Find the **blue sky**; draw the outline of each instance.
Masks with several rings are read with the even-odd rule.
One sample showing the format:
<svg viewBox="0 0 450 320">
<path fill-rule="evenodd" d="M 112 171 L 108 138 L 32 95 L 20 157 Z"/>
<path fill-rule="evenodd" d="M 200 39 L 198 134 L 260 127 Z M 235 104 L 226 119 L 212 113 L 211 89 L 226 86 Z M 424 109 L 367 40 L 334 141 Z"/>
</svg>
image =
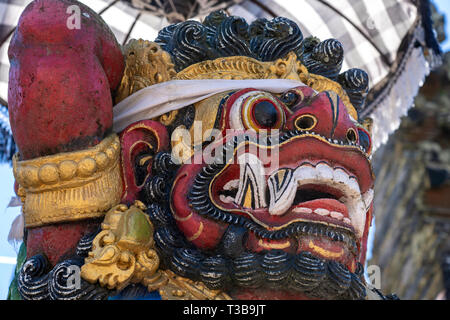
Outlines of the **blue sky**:
<svg viewBox="0 0 450 320">
<path fill-rule="evenodd" d="M 448 20 L 450 16 L 450 1 L 448 0 L 436 0 L 432 1 L 434 2 L 438 9 L 441 13 L 445 14 L 446 20 L 446 29 L 447 39 L 442 45 L 443 50 L 445 51 L 449 51 L 450 49 L 450 23 Z"/>
<path fill-rule="evenodd" d="M 12 168 L 8 165 L 2 164 L 4 165 L 0 165 L 0 242 L 0 299 L 5 299 L 7 295 L 7 291 L 15 265 L 14 260 L 15 260 L 16 252 L 14 248 L 8 243 L 7 238 L 11 224 L 15 217 L 20 213 L 20 209 L 18 207 L 6 208 L 11 198 L 14 194 L 13 188 L 14 180 L 12 173 Z"/>
<path fill-rule="evenodd" d="M 15 249 L 7 242 L 7 237 L 12 222 L 19 213 L 19 208 L 6 208 L 12 196 L 14 196 L 13 188 L 14 180 L 12 173 L 12 168 L 8 165 L 0 165 L 0 248 L 0 300 L 6 298 L 10 281 L 11 281 L 16 253 Z M 450 17 L 450 0 L 433 0 L 440 12 L 445 14 L 446 17 Z M 450 51 L 450 39 L 449 39 L 441 45 L 444 51 Z M 446 22 L 446 33 L 450 38 L 450 23 Z"/>
</svg>

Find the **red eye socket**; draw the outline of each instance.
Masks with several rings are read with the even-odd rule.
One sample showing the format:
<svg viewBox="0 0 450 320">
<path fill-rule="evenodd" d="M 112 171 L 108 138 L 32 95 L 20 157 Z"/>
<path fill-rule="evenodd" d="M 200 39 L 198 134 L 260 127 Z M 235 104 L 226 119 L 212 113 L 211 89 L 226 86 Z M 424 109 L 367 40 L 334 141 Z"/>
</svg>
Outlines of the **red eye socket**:
<svg viewBox="0 0 450 320">
<path fill-rule="evenodd" d="M 270 95 L 258 93 L 257 95 L 248 98 L 243 104 L 241 108 L 241 115 L 244 126 L 248 129 L 260 130 L 261 129 L 280 129 L 284 123 L 285 118 L 284 111 L 279 102 Z"/>
<path fill-rule="evenodd" d="M 360 128 L 358 128 L 358 131 L 359 145 L 362 146 L 367 154 L 370 154 L 371 152 L 372 145 L 370 136 L 368 132 L 364 129 Z"/>
</svg>

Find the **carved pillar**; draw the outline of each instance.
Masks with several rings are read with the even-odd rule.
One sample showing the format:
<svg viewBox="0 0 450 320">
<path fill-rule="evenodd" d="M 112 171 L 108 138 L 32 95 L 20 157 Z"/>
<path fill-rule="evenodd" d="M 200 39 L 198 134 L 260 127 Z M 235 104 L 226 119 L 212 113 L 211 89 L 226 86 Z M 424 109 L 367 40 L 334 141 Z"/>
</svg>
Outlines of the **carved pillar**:
<svg viewBox="0 0 450 320">
<path fill-rule="evenodd" d="M 9 56 L 11 63 L 9 86 L 9 107 L 11 127 L 19 150 L 14 163 L 14 173 L 19 185 L 18 193 L 24 201 L 24 212 L 27 231 L 26 240 L 28 258 L 38 253 L 45 254 L 52 265 L 74 252 L 76 244 L 83 235 L 96 229 L 104 212 L 120 200 L 122 188 L 118 162 L 120 150 L 118 137 L 112 134 L 112 103 L 111 91 L 116 89 L 122 77 L 124 61 L 121 49 L 111 31 L 100 17 L 82 3 L 66 0 L 39 0 L 31 3 L 22 14 L 9 48 Z M 69 19 L 79 19 L 80 24 L 69 25 Z"/>
</svg>

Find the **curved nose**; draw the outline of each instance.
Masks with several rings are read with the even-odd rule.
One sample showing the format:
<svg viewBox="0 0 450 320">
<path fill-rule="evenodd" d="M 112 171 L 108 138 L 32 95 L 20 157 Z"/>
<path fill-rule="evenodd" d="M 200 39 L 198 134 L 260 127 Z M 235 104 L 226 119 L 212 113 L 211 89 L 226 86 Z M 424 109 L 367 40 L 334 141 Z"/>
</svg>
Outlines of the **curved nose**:
<svg viewBox="0 0 450 320">
<path fill-rule="evenodd" d="M 339 141 L 346 143 L 359 143 L 358 130 L 355 124 L 355 120 L 350 117 L 346 107 L 338 95 L 332 91 L 323 91 L 307 100 L 294 109 L 292 114 L 288 118 L 286 124 L 286 130 L 292 130 L 311 131 L 321 135 L 328 139 Z"/>
</svg>

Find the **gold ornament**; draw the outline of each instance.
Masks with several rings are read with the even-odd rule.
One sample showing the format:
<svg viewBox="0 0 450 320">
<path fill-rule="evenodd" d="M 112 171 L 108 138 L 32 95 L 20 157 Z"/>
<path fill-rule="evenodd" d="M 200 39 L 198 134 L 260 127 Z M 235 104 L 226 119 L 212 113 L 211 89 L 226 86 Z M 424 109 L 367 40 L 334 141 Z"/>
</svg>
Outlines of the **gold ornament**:
<svg viewBox="0 0 450 320">
<path fill-rule="evenodd" d="M 168 280 L 166 284 L 159 289 L 159 292 L 163 300 L 231 300 L 231 297 L 225 293 L 219 290 L 213 290 L 206 287 L 203 283 L 198 281 L 196 282 L 186 278 L 181 277 L 176 275 L 170 271 L 163 271 Z"/>
<path fill-rule="evenodd" d="M 351 116 L 357 120 L 357 114 L 356 110 L 351 103 L 347 94 L 340 84 L 325 77 L 307 72 L 307 68 L 298 60 L 295 52 L 291 52 L 284 58 L 278 59 L 274 61 L 264 62 L 245 56 L 237 56 L 227 57 L 204 61 L 190 66 L 181 71 L 176 75 L 176 79 L 182 80 L 197 79 L 240 79 L 288 79 L 301 81 L 313 89 L 319 92 L 324 91 L 332 91 L 339 95 Z"/>
<path fill-rule="evenodd" d="M 97 283 L 109 289 L 120 290 L 133 283 L 140 283 L 146 287 L 148 291 L 159 290 L 162 298 L 167 300 L 190 299 L 207 299 L 216 300 L 231 299 L 228 295 L 217 290 L 208 289 L 203 283 L 180 277 L 169 271 L 159 270 L 160 259 L 154 247 L 153 233 L 154 228 L 145 211 L 146 207 L 141 201 L 135 201 L 134 205 L 129 207 L 123 204 L 117 205 L 108 211 L 102 224 L 102 230 L 93 241 L 92 249 L 85 260 L 85 264 L 81 268 L 81 277 L 91 283 Z"/>
<path fill-rule="evenodd" d="M 150 284 L 157 282 L 158 276 L 159 258 L 154 248 L 153 231 L 153 227 L 148 217 L 143 211 L 145 207 L 140 201 L 136 201 L 135 204 L 129 207 L 123 204 L 118 205 L 112 208 L 108 211 L 102 224 L 102 230 L 95 238 L 93 242 L 92 249 L 85 260 L 85 264 L 81 267 L 81 274 L 82 278 L 91 283 L 98 283 L 102 286 L 107 288 L 120 290 L 132 283 L 139 283 L 145 280 Z"/>
<path fill-rule="evenodd" d="M 224 92 L 212 96 L 206 99 L 200 101 L 194 104 L 195 112 L 195 117 L 192 125 L 188 131 L 184 125 L 178 126 L 173 132 L 171 138 L 172 155 L 178 163 L 183 163 L 187 160 L 190 159 L 196 149 L 201 146 L 203 142 L 212 140 L 214 132 L 213 130 L 217 115 L 217 109 L 210 106 L 218 106 L 223 98 L 229 92 Z"/>
<path fill-rule="evenodd" d="M 115 102 L 117 103 L 141 89 L 151 85 L 170 80 L 176 75 L 176 72 L 170 56 L 168 53 L 161 49 L 159 45 L 153 42 L 140 39 L 132 39 L 124 46 L 124 54 L 126 58 L 126 63 L 123 77 L 115 98 Z"/>
<path fill-rule="evenodd" d="M 178 113 L 178 110 L 174 110 L 172 111 L 167 113 L 160 116 L 159 115 L 158 121 L 163 124 L 163 125 L 168 126 L 174 121 Z"/>
<path fill-rule="evenodd" d="M 230 79 L 234 80 L 253 79 L 288 79 L 301 80 L 303 74 L 308 74 L 307 70 L 297 59 L 295 53 L 291 52 L 284 58 L 269 62 L 264 62 L 245 56 L 235 56 L 219 58 L 214 60 L 208 60 L 194 64 L 184 69 L 177 73 L 176 79 L 181 80 L 204 79 Z"/>
<path fill-rule="evenodd" d="M 181 80 L 204 79 L 233 79 L 237 80 L 248 79 L 289 79 L 301 81 L 316 91 L 332 91 L 339 95 L 351 116 L 356 120 L 358 119 L 357 111 L 351 103 L 347 94 L 340 84 L 323 76 L 309 73 L 307 69 L 297 58 L 295 53 L 291 52 L 284 57 L 273 61 L 264 62 L 245 56 L 232 56 L 203 61 L 192 65 L 176 73 L 170 55 L 162 49 L 155 43 L 148 41 L 131 39 L 125 47 L 126 63 L 124 75 L 115 100 L 117 103 L 138 90 L 154 84 L 174 79 Z M 166 125 L 171 125 L 179 110 L 176 110 L 160 116 L 157 120 Z"/>
<path fill-rule="evenodd" d="M 20 195 L 23 202 L 23 210 L 26 227 L 34 227 L 52 223 L 56 223 L 103 216 L 106 210 L 119 203 L 122 192 L 122 181 L 119 164 L 120 152 L 120 143 L 117 134 L 112 134 L 97 145 L 91 148 L 79 151 L 60 153 L 23 161 L 18 161 L 18 153 L 13 158 L 13 170 L 14 176 L 19 185 Z"/>
</svg>

